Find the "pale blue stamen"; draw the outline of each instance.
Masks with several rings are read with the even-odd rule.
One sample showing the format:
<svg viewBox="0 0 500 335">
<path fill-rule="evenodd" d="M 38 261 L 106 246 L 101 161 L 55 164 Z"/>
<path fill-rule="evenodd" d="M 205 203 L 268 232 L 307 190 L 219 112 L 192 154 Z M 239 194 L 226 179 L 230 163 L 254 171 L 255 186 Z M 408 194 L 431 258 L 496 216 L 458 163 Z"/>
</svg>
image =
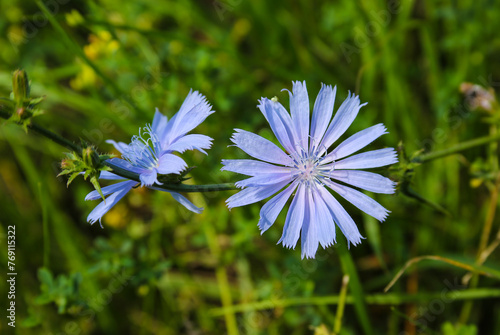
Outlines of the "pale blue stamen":
<svg viewBox="0 0 500 335">
<path fill-rule="evenodd" d="M 158 166 L 158 158 L 161 151 L 160 141 L 159 141 L 157 136 L 152 130 L 150 125 L 146 125 L 145 127 L 139 130 L 139 135 L 135 135 L 132 137 L 132 141 L 127 150 L 123 153 L 122 157 L 134 166 L 146 169 L 154 168 Z"/>
</svg>

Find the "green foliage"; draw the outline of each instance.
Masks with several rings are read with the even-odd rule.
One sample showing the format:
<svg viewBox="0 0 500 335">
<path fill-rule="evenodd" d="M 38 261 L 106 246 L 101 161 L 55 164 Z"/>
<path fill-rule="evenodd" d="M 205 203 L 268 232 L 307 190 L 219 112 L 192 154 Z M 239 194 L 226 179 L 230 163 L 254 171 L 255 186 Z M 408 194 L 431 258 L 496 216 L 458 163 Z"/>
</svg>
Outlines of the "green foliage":
<svg viewBox="0 0 500 335">
<path fill-rule="evenodd" d="M 454 326 L 451 322 L 447 322 L 442 325 L 442 329 L 443 335 L 474 335 L 478 334 L 477 326 L 473 325 L 460 325 Z"/>
<path fill-rule="evenodd" d="M 77 302 L 81 299 L 79 288 L 82 281 L 82 277 L 80 273 L 74 273 L 68 276 L 64 275 L 60 275 L 54 278 L 52 273 L 47 268 L 40 268 L 38 271 L 38 278 L 40 282 L 40 288 L 41 294 L 35 298 L 34 302 L 41 305 L 53 303 L 57 306 L 57 312 L 61 314 L 67 312 L 67 308 Z"/>
<path fill-rule="evenodd" d="M 383 224 L 371 219 L 340 199 L 366 238 L 360 246 L 349 248 L 352 263 L 344 257 L 344 267 L 359 277 L 349 285 L 339 334 L 360 334 L 370 326 L 373 333 L 395 335 L 423 330 L 430 334 L 500 333 L 498 279 L 486 276 L 470 277 L 467 269 L 440 262 L 423 262 L 407 270 L 387 294 L 382 291 L 407 261 L 431 254 L 482 269 L 500 270 L 499 242 L 495 195 L 498 184 L 498 148 L 491 142 L 423 163 L 415 159 L 479 138 L 495 135 L 499 113 L 471 110 L 470 95 L 459 89 L 464 82 L 482 85 L 481 103 L 500 88 L 500 70 L 498 66 L 500 19 L 495 1 L 474 2 L 469 0 L 427 2 L 417 1 L 191 1 L 27 1 L 16 0 L 0 2 L 0 96 L 10 96 L 14 69 L 25 69 L 31 80 L 17 72 L 15 94 L 0 101 L 0 110 L 25 125 L 28 135 L 10 121 L 0 126 L 0 236 L 6 236 L 6 225 L 16 224 L 16 263 L 18 275 L 16 302 L 17 334 L 285 334 L 330 333 L 334 326 L 344 274 L 337 247 L 319 251 L 316 261 L 301 261 L 299 248 L 289 250 L 277 245 L 286 213 L 262 236 L 257 227 L 260 204 L 227 210 L 223 203 L 234 191 L 187 195 L 206 210 L 199 216 L 186 211 L 165 193 L 134 189 L 103 218 L 103 228 L 88 225 L 85 218 L 98 201 L 83 201 L 92 186 L 74 173 L 92 170 L 87 179 L 96 179 L 100 165 L 94 153 L 114 150 L 104 140 L 126 141 L 153 118 L 155 107 L 171 118 L 191 88 L 204 93 L 216 111 L 196 130 L 215 139 L 208 156 L 190 152 L 182 155 L 193 169 L 182 180 L 195 184 L 234 182 L 233 174 L 219 171 L 221 158 L 244 158 L 244 154 L 230 146 L 232 128 L 248 129 L 271 139 L 269 128 L 256 106 L 260 96 L 275 97 L 286 106 L 292 80 L 307 80 L 312 107 L 321 82 L 338 86 L 337 108 L 349 89 L 368 102 L 345 136 L 382 121 L 390 132 L 372 144 L 374 148 L 399 146 L 401 164 L 378 171 L 400 182 L 398 195 L 374 197 L 392 212 Z M 82 148 L 65 149 L 30 130 L 34 122 L 77 143 Z M 59 164 L 68 150 L 66 175 L 73 181 L 68 189 Z M 1 264 L 5 264 L 6 250 L 0 242 Z M 46 114 L 31 121 L 42 107 Z M 482 234 L 491 219 L 484 244 Z M 1 281 L 0 292 L 6 291 L 6 281 Z M 345 241 L 339 231 L 337 242 Z"/>
</svg>

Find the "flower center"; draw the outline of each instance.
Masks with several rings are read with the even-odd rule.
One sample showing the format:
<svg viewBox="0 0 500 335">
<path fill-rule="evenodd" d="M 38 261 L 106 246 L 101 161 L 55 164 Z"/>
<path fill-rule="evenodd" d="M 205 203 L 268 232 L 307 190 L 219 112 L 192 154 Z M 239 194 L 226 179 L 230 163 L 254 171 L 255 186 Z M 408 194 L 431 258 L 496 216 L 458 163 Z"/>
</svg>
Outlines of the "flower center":
<svg viewBox="0 0 500 335">
<path fill-rule="evenodd" d="M 318 181 L 317 177 L 319 172 L 318 168 L 320 160 L 316 159 L 313 157 L 304 157 L 300 159 L 295 161 L 295 166 L 294 166 L 297 170 L 297 177 L 301 183 L 305 184 L 310 187 L 314 182 Z"/>
<path fill-rule="evenodd" d="M 301 150 L 300 156 L 293 158 L 294 162 L 294 167 L 296 170 L 296 177 L 300 183 L 304 184 L 309 187 L 315 184 L 323 184 L 323 179 L 329 179 L 329 175 L 334 169 L 334 162 L 330 163 L 331 164 L 322 165 L 322 161 L 326 155 L 326 152 L 320 156 L 315 153 L 314 147 L 310 154 L 304 150 Z"/>
<path fill-rule="evenodd" d="M 132 140 L 127 149 L 122 155 L 122 157 L 134 166 L 146 169 L 152 169 L 158 167 L 158 158 L 161 151 L 160 141 L 156 135 L 152 130 L 150 125 L 149 125 L 139 130 L 139 135 L 132 136 Z"/>
</svg>

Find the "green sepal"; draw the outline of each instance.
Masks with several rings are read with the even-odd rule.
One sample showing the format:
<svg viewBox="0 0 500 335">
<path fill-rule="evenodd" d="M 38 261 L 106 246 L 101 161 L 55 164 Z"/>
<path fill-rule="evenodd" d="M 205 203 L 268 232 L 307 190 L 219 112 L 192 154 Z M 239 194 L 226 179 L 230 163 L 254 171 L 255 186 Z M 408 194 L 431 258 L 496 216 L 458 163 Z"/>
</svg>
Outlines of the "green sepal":
<svg viewBox="0 0 500 335">
<path fill-rule="evenodd" d="M 102 171 L 113 171 L 108 166 L 104 165 L 104 161 L 116 156 L 112 154 L 105 154 L 99 155 L 94 146 L 88 145 L 86 141 L 81 140 L 82 146 L 81 153 L 73 152 L 66 153 L 66 158 L 62 160 L 61 165 L 62 170 L 58 176 L 66 175 L 70 175 L 68 179 L 67 186 L 79 175 L 82 175 L 85 181 L 89 178 L 96 191 L 100 194 L 103 199 L 105 199 L 99 183 L 99 177 Z"/>
<path fill-rule="evenodd" d="M 103 200 L 105 200 L 105 198 L 102 192 L 99 182 L 99 176 L 95 176 L 95 175 L 90 178 L 90 181 L 94 187 L 97 192 L 99 193 Z"/>
<path fill-rule="evenodd" d="M 68 179 L 67 183 L 67 187 L 69 187 L 70 183 L 80 174 L 76 172 L 74 172 Z M 68 173 L 70 173 L 69 171 Z"/>
</svg>

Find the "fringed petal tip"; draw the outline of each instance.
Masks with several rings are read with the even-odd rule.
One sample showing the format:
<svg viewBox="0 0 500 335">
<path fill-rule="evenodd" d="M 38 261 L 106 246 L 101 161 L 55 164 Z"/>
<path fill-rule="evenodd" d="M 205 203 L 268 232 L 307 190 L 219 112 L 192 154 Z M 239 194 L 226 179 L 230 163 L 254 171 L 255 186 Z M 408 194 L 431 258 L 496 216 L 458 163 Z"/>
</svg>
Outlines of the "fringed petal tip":
<svg viewBox="0 0 500 335">
<path fill-rule="evenodd" d="M 91 224 L 92 225 L 96 222 L 98 221 L 101 228 L 104 229 L 104 228 L 101 221 L 101 217 L 97 218 L 98 219 L 94 218 L 90 218 L 90 214 L 87 218 L 87 222 Z"/>
<path fill-rule="evenodd" d="M 284 240 L 283 235 L 277 243 L 277 245 L 280 244 L 282 244 L 283 247 L 288 249 L 291 250 L 295 250 L 295 248 L 297 244 L 297 242 L 293 243 L 288 243 L 285 241 Z"/>
<path fill-rule="evenodd" d="M 139 178 L 141 182 L 141 187 L 147 186 L 148 187 L 152 186 L 154 184 L 163 185 L 157 179 L 157 175 L 156 171 L 148 171 L 144 173 L 140 173 Z"/>
</svg>

